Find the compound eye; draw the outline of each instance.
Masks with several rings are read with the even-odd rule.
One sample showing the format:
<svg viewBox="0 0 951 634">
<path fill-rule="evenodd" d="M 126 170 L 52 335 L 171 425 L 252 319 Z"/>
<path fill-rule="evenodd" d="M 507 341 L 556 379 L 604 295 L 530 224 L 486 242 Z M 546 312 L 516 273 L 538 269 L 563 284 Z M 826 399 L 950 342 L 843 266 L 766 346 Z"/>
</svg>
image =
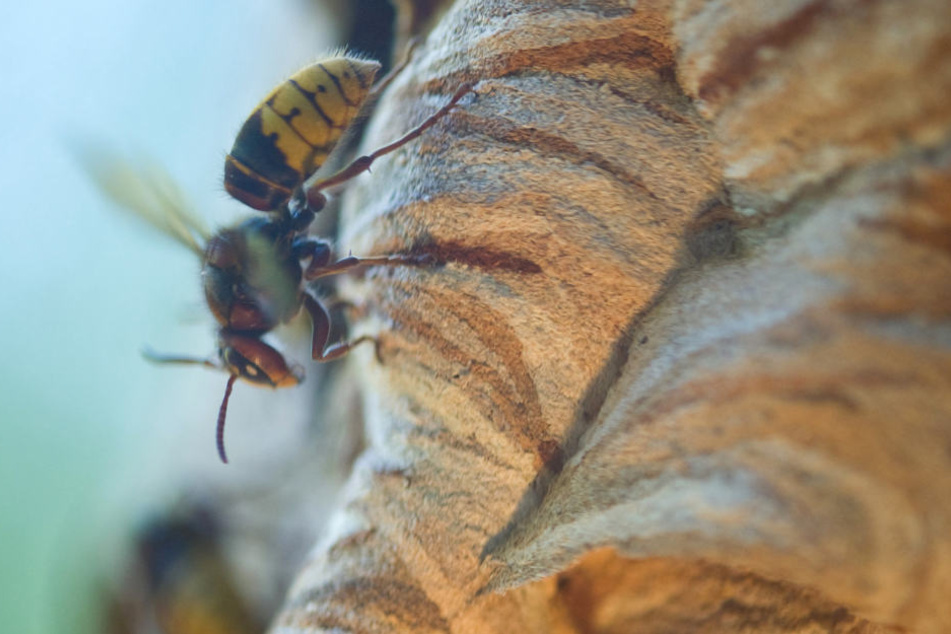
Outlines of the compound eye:
<svg viewBox="0 0 951 634">
<path fill-rule="evenodd" d="M 280 352 L 259 339 L 242 335 L 222 334 L 220 338 L 220 356 L 229 372 L 253 384 L 277 388 L 296 385 L 304 379 L 300 368 L 289 366 Z"/>
<path fill-rule="evenodd" d="M 261 368 L 243 356 L 233 348 L 225 348 L 222 352 L 222 358 L 229 372 L 236 375 L 240 378 L 255 384 L 270 386 L 275 386 L 274 382 L 268 374 Z"/>
</svg>

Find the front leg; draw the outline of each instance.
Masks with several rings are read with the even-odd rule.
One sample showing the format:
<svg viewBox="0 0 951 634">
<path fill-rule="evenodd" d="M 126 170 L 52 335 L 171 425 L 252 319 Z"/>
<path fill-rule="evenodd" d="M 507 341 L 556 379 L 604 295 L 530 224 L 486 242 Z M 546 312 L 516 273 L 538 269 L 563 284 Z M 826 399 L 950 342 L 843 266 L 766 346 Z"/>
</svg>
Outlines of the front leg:
<svg viewBox="0 0 951 634">
<path fill-rule="evenodd" d="M 313 359 L 323 362 L 333 360 L 341 357 L 348 353 L 352 348 L 364 342 L 372 342 L 377 345 L 377 340 L 370 336 L 365 335 L 348 342 L 339 342 L 328 346 L 331 326 L 331 320 L 328 312 L 321 302 L 309 293 L 303 293 L 303 305 L 311 317 L 313 326 L 312 355 Z M 379 349 L 376 355 L 379 359 Z"/>
<path fill-rule="evenodd" d="M 433 259 L 430 255 L 426 254 L 418 256 L 397 254 L 395 255 L 359 258 L 352 255 L 332 263 L 332 250 L 330 244 L 325 241 L 308 237 L 298 237 L 293 244 L 293 255 L 299 260 L 310 260 L 302 273 L 305 280 L 313 280 L 342 273 L 357 267 L 379 265 L 389 266 L 406 265 L 423 265 L 431 263 Z"/>
<path fill-rule="evenodd" d="M 349 256 L 332 263 L 319 264 L 315 265 L 316 259 L 312 259 L 304 274 L 305 279 L 313 280 L 346 272 L 352 269 L 363 266 L 398 266 L 402 265 L 413 266 L 425 265 L 432 261 L 432 257 L 426 254 L 420 256 L 412 255 L 395 254 L 387 256 L 366 257 L 362 258 L 353 256 Z"/>
</svg>

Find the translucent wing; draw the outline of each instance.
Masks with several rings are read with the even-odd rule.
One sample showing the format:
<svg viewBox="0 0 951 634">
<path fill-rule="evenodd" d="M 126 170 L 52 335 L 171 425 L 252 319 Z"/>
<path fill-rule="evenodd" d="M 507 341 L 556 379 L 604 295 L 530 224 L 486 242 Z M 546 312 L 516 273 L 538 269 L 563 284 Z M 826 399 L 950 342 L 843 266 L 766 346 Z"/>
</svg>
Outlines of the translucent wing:
<svg viewBox="0 0 951 634">
<path fill-rule="evenodd" d="M 86 144 L 75 151 L 82 166 L 93 181 L 105 195 L 117 205 L 177 242 L 184 245 L 201 257 L 204 252 L 204 245 L 211 235 L 208 229 L 192 210 L 186 198 L 171 176 L 158 163 L 147 161 L 136 164 L 115 152 Z"/>
</svg>

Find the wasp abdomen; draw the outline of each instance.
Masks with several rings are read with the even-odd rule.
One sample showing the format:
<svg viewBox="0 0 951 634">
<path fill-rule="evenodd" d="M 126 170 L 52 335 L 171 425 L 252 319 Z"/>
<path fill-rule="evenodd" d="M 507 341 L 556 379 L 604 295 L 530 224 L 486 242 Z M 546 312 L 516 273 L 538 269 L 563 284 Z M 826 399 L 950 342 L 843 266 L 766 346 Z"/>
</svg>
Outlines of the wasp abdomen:
<svg viewBox="0 0 951 634">
<path fill-rule="evenodd" d="M 251 207 L 263 211 L 273 210 L 287 202 L 294 190 L 320 167 L 357 114 L 366 98 L 380 65 L 376 62 L 346 57 L 338 57 L 320 61 L 300 71 L 275 89 L 254 111 L 242 127 L 226 160 L 225 173 L 225 187 L 232 196 Z"/>
</svg>

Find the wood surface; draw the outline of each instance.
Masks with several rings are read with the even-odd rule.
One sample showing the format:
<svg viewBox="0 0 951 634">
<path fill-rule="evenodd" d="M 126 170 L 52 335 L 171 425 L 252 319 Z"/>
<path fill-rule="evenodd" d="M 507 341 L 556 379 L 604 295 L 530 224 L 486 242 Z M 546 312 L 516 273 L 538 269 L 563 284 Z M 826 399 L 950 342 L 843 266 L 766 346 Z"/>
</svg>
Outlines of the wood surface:
<svg viewBox="0 0 951 634">
<path fill-rule="evenodd" d="M 340 283 L 341 294 L 365 308 L 353 332 L 378 334 L 382 364 L 366 349 L 351 357 L 364 392 L 367 448 L 358 459 L 330 529 L 305 563 L 272 627 L 274 632 L 950 632 L 951 624 L 951 9 L 947 0 L 780 0 L 764 3 L 748 0 L 458 0 L 443 7 L 410 66 L 382 98 L 363 142 L 365 152 L 394 139 L 441 106 L 462 82 L 474 82 L 476 92 L 419 140 L 382 160 L 346 191 L 340 243 L 357 254 L 430 253 L 437 266 L 375 270 Z"/>
</svg>

